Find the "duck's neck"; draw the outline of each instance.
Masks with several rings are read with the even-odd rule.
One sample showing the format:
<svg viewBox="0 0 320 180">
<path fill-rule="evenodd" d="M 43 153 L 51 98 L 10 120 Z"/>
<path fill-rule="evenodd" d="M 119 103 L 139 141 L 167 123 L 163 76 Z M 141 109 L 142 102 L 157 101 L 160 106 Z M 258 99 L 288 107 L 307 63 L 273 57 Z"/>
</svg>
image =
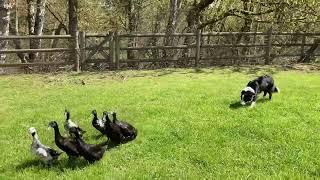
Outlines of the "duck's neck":
<svg viewBox="0 0 320 180">
<path fill-rule="evenodd" d="M 105 117 L 106 122 L 111 122 L 111 121 L 108 115 Z"/>
<path fill-rule="evenodd" d="M 98 119 L 97 114 L 94 114 L 94 116 L 93 121 L 97 121 Z"/>
<path fill-rule="evenodd" d="M 61 135 L 59 129 L 59 127 L 57 125 L 55 128 L 54 126 L 55 137 L 60 137 Z"/>
<path fill-rule="evenodd" d="M 84 142 L 82 138 L 78 136 L 75 137 L 76 142 L 80 145 L 81 144 L 82 146 Z"/>
<path fill-rule="evenodd" d="M 33 142 L 37 144 L 41 144 L 41 143 L 37 134 L 36 133 L 33 137 Z"/>
<path fill-rule="evenodd" d="M 113 122 L 116 122 L 117 120 L 116 114 L 111 115 L 113 116 Z"/>
<path fill-rule="evenodd" d="M 105 124 L 106 127 L 110 127 L 111 122 L 109 118 L 107 118 Z"/>
<path fill-rule="evenodd" d="M 69 120 L 70 118 L 70 113 L 68 112 L 65 113 L 66 120 Z"/>
</svg>

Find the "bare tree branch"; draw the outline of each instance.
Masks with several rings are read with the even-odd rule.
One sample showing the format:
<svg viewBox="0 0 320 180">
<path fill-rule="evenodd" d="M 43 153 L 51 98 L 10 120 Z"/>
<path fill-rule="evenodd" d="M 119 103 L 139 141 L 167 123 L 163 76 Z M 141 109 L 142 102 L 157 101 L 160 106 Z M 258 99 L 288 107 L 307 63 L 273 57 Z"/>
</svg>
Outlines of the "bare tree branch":
<svg viewBox="0 0 320 180">
<path fill-rule="evenodd" d="M 217 16 L 210 20 L 206 22 L 199 25 L 198 28 L 199 29 L 201 29 L 207 26 L 208 25 L 213 24 L 224 19 L 225 18 L 230 16 L 234 16 L 244 18 L 243 15 L 257 16 L 270 13 L 274 11 L 274 9 L 272 9 L 262 12 L 255 13 L 255 12 L 248 11 L 242 10 L 232 9 L 228 11 L 218 16 Z"/>
<path fill-rule="evenodd" d="M 46 8 L 53 16 L 63 27 L 63 28 L 67 33 L 68 35 L 68 28 L 67 27 L 63 22 L 52 10 L 47 3 Z"/>
</svg>

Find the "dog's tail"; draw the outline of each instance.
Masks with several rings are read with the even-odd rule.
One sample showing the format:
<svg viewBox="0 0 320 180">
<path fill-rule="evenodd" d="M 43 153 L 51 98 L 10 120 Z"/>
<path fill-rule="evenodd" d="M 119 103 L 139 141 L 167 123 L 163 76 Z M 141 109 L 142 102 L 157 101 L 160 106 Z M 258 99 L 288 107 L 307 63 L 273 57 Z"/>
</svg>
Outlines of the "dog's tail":
<svg viewBox="0 0 320 180">
<path fill-rule="evenodd" d="M 280 89 L 278 87 L 274 86 L 272 88 L 272 92 L 276 93 L 280 93 Z"/>
</svg>

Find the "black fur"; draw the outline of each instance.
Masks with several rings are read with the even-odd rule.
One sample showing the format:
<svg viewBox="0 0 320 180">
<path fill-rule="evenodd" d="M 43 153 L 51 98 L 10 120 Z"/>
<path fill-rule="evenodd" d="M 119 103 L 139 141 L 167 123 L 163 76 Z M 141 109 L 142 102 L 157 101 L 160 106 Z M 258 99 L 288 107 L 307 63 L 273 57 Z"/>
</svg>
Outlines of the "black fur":
<svg viewBox="0 0 320 180">
<path fill-rule="evenodd" d="M 272 93 L 279 92 L 279 89 L 275 86 L 274 81 L 272 77 L 268 75 L 263 75 L 265 76 L 261 76 L 251 81 L 247 84 L 247 87 L 250 87 L 255 91 L 253 92 L 247 90 L 243 90 L 241 93 L 241 101 L 247 104 L 250 103 L 256 102 L 257 99 L 259 94 L 262 92 L 264 92 L 263 96 L 265 97 L 268 93 L 270 101 L 272 98 Z"/>
</svg>

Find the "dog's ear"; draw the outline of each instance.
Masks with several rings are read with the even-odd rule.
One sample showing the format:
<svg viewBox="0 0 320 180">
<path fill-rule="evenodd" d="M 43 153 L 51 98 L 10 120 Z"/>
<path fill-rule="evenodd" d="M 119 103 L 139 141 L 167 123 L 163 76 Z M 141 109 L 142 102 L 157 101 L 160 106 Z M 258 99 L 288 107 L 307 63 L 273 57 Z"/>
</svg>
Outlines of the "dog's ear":
<svg viewBox="0 0 320 180">
<path fill-rule="evenodd" d="M 240 99 L 242 100 L 245 92 L 243 89 L 241 92 Z"/>
</svg>

